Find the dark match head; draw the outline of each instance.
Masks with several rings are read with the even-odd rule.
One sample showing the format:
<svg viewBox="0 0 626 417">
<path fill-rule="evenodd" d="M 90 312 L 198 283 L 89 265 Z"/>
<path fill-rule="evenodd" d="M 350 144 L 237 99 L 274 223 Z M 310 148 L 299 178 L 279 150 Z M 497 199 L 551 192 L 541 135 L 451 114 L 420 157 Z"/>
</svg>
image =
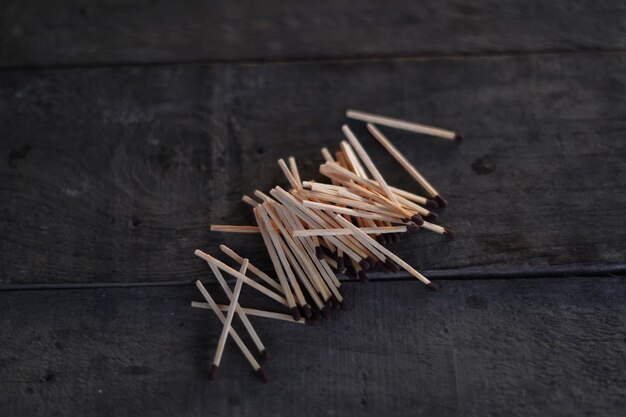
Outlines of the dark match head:
<svg viewBox="0 0 626 417">
<path fill-rule="evenodd" d="M 342 285 L 338 287 L 337 288 L 337 289 L 340 295 L 344 298 L 345 298 L 345 289 L 343 285 Z"/>
<path fill-rule="evenodd" d="M 407 230 L 407 232 L 414 233 L 418 231 L 419 231 L 420 227 L 418 225 L 410 223 L 412 224 L 406 224 Z"/>
<path fill-rule="evenodd" d="M 435 200 L 431 199 L 427 199 L 426 206 L 426 207 L 430 209 L 434 209 L 439 208 L 439 204 Z"/>
<path fill-rule="evenodd" d="M 446 200 L 445 200 L 440 196 L 438 195 L 433 198 L 437 203 L 440 208 L 443 208 L 447 207 L 448 204 Z"/>
<path fill-rule="evenodd" d="M 418 225 L 422 225 L 423 224 L 423 220 L 422 218 L 419 214 L 415 214 L 411 217 L 411 221 Z"/>
<path fill-rule="evenodd" d="M 329 319 L 330 317 L 330 311 L 329 307 L 326 307 L 321 310 L 322 317 L 325 319 Z"/>
<path fill-rule="evenodd" d="M 400 269 L 398 265 L 392 260 L 388 258 L 387 258 L 385 263 L 388 268 L 394 273 L 399 272 Z"/>
<path fill-rule="evenodd" d="M 365 272 L 363 271 L 359 271 L 357 275 L 358 275 L 359 280 L 363 283 L 367 283 L 369 280 Z"/>
<path fill-rule="evenodd" d="M 214 364 L 210 368 L 208 376 L 210 380 L 215 380 L 219 368 L 220 367 Z"/>
<path fill-rule="evenodd" d="M 449 238 L 454 238 L 456 234 L 453 230 L 446 228 L 445 227 L 444 235 Z"/>
<path fill-rule="evenodd" d="M 463 141 L 464 139 L 465 138 L 461 135 L 457 133 L 454 137 L 454 141 L 459 143 Z"/>
<path fill-rule="evenodd" d="M 380 261 L 378 261 L 377 265 L 380 267 L 378 268 L 384 272 L 391 272 L 391 271 L 384 262 Z"/>
<path fill-rule="evenodd" d="M 332 308 L 333 306 L 333 302 L 329 297 L 325 302 L 325 306 L 327 306 L 324 308 Z"/>
<path fill-rule="evenodd" d="M 438 220 L 439 216 L 438 214 L 430 211 L 428 215 L 424 217 L 427 221 L 432 222 L 434 222 Z"/>
<path fill-rule="evenodd" d="M 306 318 L 308 319 L 312 317 L 312 310 L 310 305 L 309 304 L 305 304 L 307 305 L 302 306 L 302 315 Z"/>
<path fill-rule="evenodd" d="M 264 349 L 261 353 L 261 359 L 266 362 L 266 361 L 270 360 L 270 356 L 266 349 Z"/>
<path fill-rule="evenodd" d="M 391 242 L 395 244 L 399 242 L 400 240 L 400 234 L 398 233 L 393 233 L 388 235 L 388 239 L 390 238 Z"/>
<path fill-rule="evenodd" d="M 334 309 L 338 309 L 340 307 L 340 303 L 337 298 L 333 295 L 332 296 L 331 294 L 330 299 L 332 299 Z"/>
<path fill-rule="evenodd" d="M 436 284 L 432 282 L 430 282 L 427 286 L 434 291 L 439 291 L 439 286 Z"/>
<path fill-rule="evenodd" d="M 366 259 L 361 259 L 363 260 L 359 261 L 359 264 L 363 270 L 368 270 L 372 267 Z"/>
<path fill-rule="evenodd" d="M 387 244 L 387 241 L 383 234 L 382 234 L 375 236 L 375 240 L 380 244 L 384 246 L 388 245 Z"/>
<path fill-rule="evenodd" d="M 344 258 L 345 257 L 341 256 L 337 258 L 337 268 L 338 272 L 343 273 L 346 271 L 345 262 Z"/>
<path fill-rule="evenodd" d="M 269 381 L 269 379 L 266 373 L 263 368 L 259 368 L 256 372 L 263 383 L 268 383 Z"/>
<path fill-rule="evenodd" d="M 321 260 L 324 259 L 324 252 L 321 246 L 316 246 L 315 249 L 316 257 Z"/>
<path fill-rule="evenodd" d="M 322 316 L 321 312 L 316 306 L 312 307 L 312 320 L 321 320 Z"/>
<path fill-rule="evenodd" d="M 292 309 L 291 307 L 292 316 L 295 321 L 299 321 L 302 317 L 298 307 L 293 307 Z"/>
</svg>

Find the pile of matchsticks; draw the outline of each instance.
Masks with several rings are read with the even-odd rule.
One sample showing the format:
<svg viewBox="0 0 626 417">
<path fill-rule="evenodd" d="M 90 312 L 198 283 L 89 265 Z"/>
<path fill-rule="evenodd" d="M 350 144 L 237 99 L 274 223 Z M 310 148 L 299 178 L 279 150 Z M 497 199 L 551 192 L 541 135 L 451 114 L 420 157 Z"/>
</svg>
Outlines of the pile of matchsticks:
<svg viewBox="0 0 626 417">
<path fill-rule="evenodd" d="M 212 380 L 216 375 L 228 335 L 232 338 L 261 379 L 267 383 L 267 375 L 231 324 L 236 312 L 263 359 L 268 360 L 267 351 L 247 316 L 257 316 L 303 324 L 314 324 L 323 318 L 329 318 L 331 308 L 346 308 L 345 294 L 336 273 L 341 273 L 364 282 L 368 281 L 366 271 L 377 269 L 397 273 L 401 268 L 432 289 L 437 290 L 437 286 L 389 250 L 387 246 L 398 241 L 401 235 L 423 229 L 453 238 L 452 230 L 435 224 L 439 216 L 431 209 L 447 207 L 447 203 L 439 193 L 393 145 L 375 124 L 411 131 L 461 142 L 462 138 L 456 132 L 348 109 L 346 117 L 366 122 L 370 133 L 422 187 L 427 197 L 389 186 L 358 139 L 346 124 L 341 127 L 346 140 L 340 142 L 340 150 L 333 155 L 324 147 L 321 152 L 325 161 L 318 170 L 330 182 L 302 181 L 295 159 L 289 156 L 288 164 L 281 158 L 278 163 L 290 185 L 289 191 L 277 186 L 268 195 L 258 190 L 254 193 L 256 200 L 244 194 L 242 200 L 253 207 L 257 226 L 212 225 L 210 230 L 219 232 L 256 233 L 261 235 L 274 268 L 277 279 L 265 273 L 225 245 L 220 245 L 220 249 L 240 266 L 238 271 L 201 250 L 196 250 L 195 255 L 206 261 L 230 301 L 229 305 L 218 305 L 199 280 L 196 284 L 206 302 L 192 302 L 193 307 L 212 309 L 224 325 L 209 374 Z M 238 300 L 244 283 L 289 309 L 291 315 L 241 307 Z M 234 289 L 229 288 L 222 271 L 236 279 Z"/>
</svg>

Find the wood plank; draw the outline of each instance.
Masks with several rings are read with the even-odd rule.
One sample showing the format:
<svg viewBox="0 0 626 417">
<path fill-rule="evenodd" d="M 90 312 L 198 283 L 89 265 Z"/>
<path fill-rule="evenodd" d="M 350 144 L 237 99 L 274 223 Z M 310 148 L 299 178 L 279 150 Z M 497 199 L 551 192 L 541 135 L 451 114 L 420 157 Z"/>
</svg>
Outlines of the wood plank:
<svg viewBox="0 0 626 417">
<path fill-rule="evenodd" d="M 626 48 L 625 7 L 621 2 L 600 2 L 589 0 L 560 0 L 548 2 L 537 0 L 476 1 L 469 4 L 462 0 L 362 2 L 319 1 L 314 3 L 298 2 L 286 6 L 283 1 L 208 2 L 199 0 L 180 2 L 142 1 L 126 2 L 75 2 L 68 0 L 49 2 L 26 0 L 4 0 L 0 15 L 0 66 L 98 65 L 116 63 L 186 62 L 240 60 L 330 59 L 334 58 L 425 54 L 429 55 L 516 52 L 602 50 Z"/>
<path fill-rule="evenodd" d="M 425 232 L 402 241 L 394 250 L 421 271 L 438 276 L 482 274 L 554 274 L 586 268 L 587 273 L 624 270 L 626 231 L 622 209 L 626 202 L 625 86 L 617 75 L 626 70 L 626 54 L 579 54 L 531 57 L 413 60 L 345 64 L 235 65 L 80 70 L 0 74 L 0 185 L 3 197 L 0 201 L 0 283 L 5 284 L 188 281 L 206 273 L 207 267 L 192 255 L 196 248 L 215 252 L 219 242 L 228 244 L 260 265 L 268 265 L 259 236 L 208 233 L 209 223 L 253 224 L 252 212 L 239 199 L 242 194 L 286 183 L 275 160 L 294 154 L 306 178 L 315 175 L 322 146 L 337 146 L 344 109 L 353 107 L 458 130 L 469 138 L 459 146 L 446 141 L 384 129 L 387 135 L 451 202 L 441 221 L 459 233 L 453 242 Z M 351 124 L 391 185 L 420 190 L 359 124 Z"/>
<path fill-rule="evenodd" d="M 584 416 L 588 415 L 621 416 L 626 412 L 626 305 L 626 282 L 623 278 L 596 278 L 448 281 L 438 294 L 410 281 L 346 285 L 353 310 L 335 313 L 330 321 L 315 327 L 252 318 L 273 359 L 264 365 L 272 380 L 265 386 L 253 374 L 233 344 L 228 343 L 218 379 L 212 382 L 206 378 L 213 348 L 221 330 L 218 322 L 208 311 L 189 308 L 189 301 L 201 298 L 193 286 L 160 288 L 131 288 L 0 292 L 0 414 L 9 416 L 79 415 L 83 416 L 128 415 L 252 415 L 260 417 L 280 415 L 407 416 L 415 413 L 442 416 Z"/>
</svg>

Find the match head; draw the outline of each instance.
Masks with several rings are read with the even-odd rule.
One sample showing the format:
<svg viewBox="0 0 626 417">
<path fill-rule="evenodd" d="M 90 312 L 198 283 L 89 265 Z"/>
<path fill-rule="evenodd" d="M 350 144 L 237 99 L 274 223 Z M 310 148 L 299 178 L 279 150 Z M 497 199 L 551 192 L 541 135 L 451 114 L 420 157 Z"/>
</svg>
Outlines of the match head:
<svg viewBox="0 0 626 417">
<path fill-rule="evenodd" d="M 261 353 L 261 357 L 263 361 L 267 361 L 270 360 L 270 356 L 266 349 L 264 349 Z"/>
<path fill-rule="evenodd" d="M 430 213 L 426 216 L 425 217 L 426 220 L 430 222 L 434 222 L 438 220 L 439 217 L 438 214 L 437 214 L 433 212 L 428 212 Z"/>
<path fill-rule="evenodd" d="M 434 209 L 439 208 L 439 204 L 433 199 L 427 199 L 426 206 L 426 207 L 430 209 Z"/>
<path fill-rule="evenodd" d="M 266 373 L 263 368 L 259 368 L 256 372 L 263 383 L 268 383 L 269 381 L 269 379 Z"/>
<path fill-rule="evenodd" d="M 388 268 L 393 272 L 395 273 L 399 272 L 400 268 L 399 267 L 395 262 L 388 258 L 387 258 L 385 263 Z"/>
<path fill-rule="evenodd" d="M 419 231 L 420 227 L 418 225 L 410 223 L 412 224 L 406 224 L 407 230 L 407 232 L 414 233 L 418 231 Z"/>
<path fill-rule="evenodd" d="M 330 317 L 330 311 L 329 307 L 324 307 L 321 311 L 322 317 L 325 319 L 329 319 Z"/>
<path fill-rule="evenodd" d="M 291 307 L 292 316 L 295 321 L 299 321 L 302 317 L 298 308 L 299 307 L 293 307 L 292 309 Z"/>
<path fill-rule="evenodd" d="M 337 290 L 341 296 L 345 298 L 345 289 L 343 285 L 342 285 L 338 287 L 337 286 Z"/>
<path fill-rule="evenodd" d="M 363 270 L 368 270 L 372 267 L 366 259 L 361 259 L 363 260 L 359 261 L 359 264 Z"/>
<path fill-rule="evenodd" d="M 457 133 L 456 135 L 455 133 L 454 140 L 455 142 L 459 142 L 459 143 L 463 141 L 464 139 L 465 138 L 461 135 Z"/>
<path fill-rule="evenodd" d="M 429 283 L 425 285 L 429 286 L 428 287 L 434 291 L 439 291 L 439 286 L 436 284 L 432 282 Z"/>
<path fill-rule="evenodd" d="M 388 245 L 387 244 L 387 241 L 384 236 L 383 234 L 380 234 L 376 236 L 375 239 L 378 243 L 384 246 Z"/>
<path fill-rule="evenodd" d="M 367 283 L 369 280 L 367 276 L 364 271 L 359 271 L 357 275 L 358 275 L 359 280 L 363 283 Z"/>
<path fill-rule="evenodd" d="M 329 309 L 333 307 L 333 302 L 329 297 L 325 302 L 325 308 Z"/>
<path fill-rule="evenodd" d="M 450 238 L 454 238 L 456 234 L 453 230 L 446 228 L 445 229 L 443 234 L 447 237 Z"/>
<path fill-rule="evenodd" d="M 411 217 L 411 221 L 412 221 L 416 224 L 421 226 L 423 224 L 423 220 L 421 216 L 419 214 L 415 214 Z"/>
<path fill-rule="evenodd" d="M 302 307 L 302 315 L 306 318 L 308 319 L 312 317 L 312 313 L 311 306 L 307 304 L 303 306 Z"/>
<path fill-rule="evenodd" d="M 315 252 L 318 259 L 324 259 L 324 252 L 321 246 L 316 246 L 315 248 Z"/>
<path fill-rule="evenodd" d="M 217 374 L 219 368 L 220 367 L 214 364 L 210 368 L 208 376 L 210 380 L 214 380 Z"/>
<path fill-rule="evenodd" d="M 389 235 L 391 241 L 395 244 L 399 242 L 400 240 L 400 234 L 398 233 L 393 233 Z"/>
<path fill-rule="evenodd" d="M 318 308 L 317 307 L 313 307 L 312 310 L 313 316 L 311 320 L 321 320 L 322 318 L 322 314 Z"/>
<path fill-rule="evenodd" d="M 340 303 L 337 298 L 333 295 L 332 296 L 331 294 L 330 299 L 332 299 L 334 309 L 338 309 L 340 307 Z"/>
<path fill-rule="evenodd" d="M 443 208 L 447 207 L 448 204 L 446 200 L 445 200 L 440 196 L 438 195 L 433 198 L 437 203 L 440 208 Z"/>
</svg>

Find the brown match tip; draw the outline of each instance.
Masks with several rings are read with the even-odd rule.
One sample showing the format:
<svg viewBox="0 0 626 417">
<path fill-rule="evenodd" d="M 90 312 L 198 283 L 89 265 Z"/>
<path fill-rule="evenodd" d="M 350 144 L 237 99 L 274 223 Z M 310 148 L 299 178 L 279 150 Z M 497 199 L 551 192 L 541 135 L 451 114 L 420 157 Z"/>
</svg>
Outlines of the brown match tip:
<svg viewBox="0 0 626 417">
<path fill-rule="evenodd" d="M 314 318 L 310 318 L 312 319 L 306 319 L 305 322 L 306 325 L 315 326 L 321 325 L 320 324 L 320 319 Z"/>
<path fill-rule="evenodd" d="M 387 257 L 385 264 L 393 273 L 399 272 L 400 269 L 398 265 L 392 260 L 388 258 Z"/>
<path fill-rule="evenodd" d="M 407 229 L 407 232 L 414 233 L 418 231 L 419 231 L 420 227 L 418 225 L 412 224 L 408 224 L 406 225 Z"/>
<path fill-rule="evenodd" d="M 369 280 L 367 276 L 364 271 L 359 271 L 357 275 L 358 275 L 358 277 L 362 283 L 367 283 Z"/>
<path fill-rule="evenodd" d="M 438 195 L 433 198 L 437 203 L 440 208 L 443 208 L 447 207 L 448 204 L 446 200 L 445 200 L 440 196 Z"/>
<path fill-rule="evenodd" d="M 411 217 L 411 221 L 412 221 L 416 224 L 421 226 L 423 224 L 423 220 L 421 216 L 418 214 L 416 214 Z"/>
<path fill-rule="evenodd" d="M 322 317 L 325 319 L 329 319 L 330 317 L 330 311 L 329 307 L 324 307 L 321 311 Z"/>
<path fill-rule="evenodd" d="M 256 371 L 260 378 L 263 383 L 268 383 L 269 381 L 267 374 L 263 368 L 260 368 Z"/>
<path fill-rule="evenodd" d="M 332 299 L 334 309 L 338 309 L 340 307 L 340 303 L 337 298 L 333 295 L 332 296 L 331 294 L 330 299 Z"/>
<path fill-rule="evenodd" d="M 426 207 L 430 209 L 434 209 L 439 208 L 439 204 L 435 200 L 431 199 L 427 199 L 426 206 Z"/>
<path fill-rule="evenodd" d="M 345 298 L 345 289 L 343 285 L 338 287 L 337 288 L 337 289 L 340 295 L 344 298 Z"/>
<path fill-rule="evenodd" d="M 316 307 L 314 307 L 312 308 L 313 316 L 311 320 L 321 320 L 322 318 L 322 314 L 318 308 Z"/>
<path fill-rule="evenodd" d="M 461 142 L 465 139 L 464 138 L 462 135 L 458 134 L 456 134 L 454 138 L 455 141 L 457 142 Z"/>
<path fill-rule="evenodd" d="M 363 270 L 368 270 L 372 267 L 366 259 L 361 259 L 363 260 L 359 261 L 359 264 Z"/>
<path fill-rule="evenodd" d="M 439 217 L 438 214 L 437 214 L 433 212 L 428 212 L 430 213 L 426 216 L 425 217 L 426 220 L 430 222 L 434 222 L 438 220 Z"/>
<path fill-rule="evenodd" d="M 210 380 L 214 380 L 217 374 L 219 368 L 220 367 L 214 364 L 210 368 L 208 376 Z"/>
<path fill-rule="evenodd" d="M 446 237 L 450 238 L 454 238 L 456 236 L 456 232 L 453 231 L 453 230 L 446 228 L 445 228 L 443 233 Z"/>
<path fill-rule="evenodd" d="M 436 284 L 432 282 L 429 283 L 425 285 L 429 286 L 428 287 L 434 291 L 439 291 L 439 286 Z"/>
<path fill-rule="evenodd" d="M 380 244 L 384 246 L 388 245 L 387 244 L 387 241 L 383 235 L 382 234 L 375 236 L 375 240 Z"/>
<path fill-rule="evenodd" d="M 389 235 L 391 237 L 392 243 L 396 244 L 397 243 L 400 241 L 400 234 L 398 233 L 393 233 Z"/>
<path fill-rule="evenodd" d="M 266 349 L 264 349 L 261 353 L 261 357 L 263 361 L 267 361 L 270 360 L 270 356 Z"/>
<path fill-rule="evenodd" d="M 299 307 L 293 307 L 292 309 L 291 307 L 292 316 L 295 321 L 299 321 L 302 317 L 298 308 Z"/>
<path fill-rule="evenodd" d="M 339 256 L 337 259 L 337 268 L 338 272 L 342 273 L 346 270 L 344 257 L 343 256 Z"/>
<path fill-rule="evenodd" d="M 317 258 L 321 260 L 322 259 L 324 259 L 324 252 L 321 246 L 316 246 L 315 251 Z"/>
<path fill-rule="evenodd" d="M 333 302 L 329 297 L 325 302 L 325 306 L 327 306 L 324 308 L 332 308 L 333 306 Z"/>
<path fill-rule="evenodd" d="M 308 319 L 312 317 L 312 313 L 311 306 L 307 304 L 303 306 L 302 307 L 302 315 L 306 318 Z"/>
</svg>

